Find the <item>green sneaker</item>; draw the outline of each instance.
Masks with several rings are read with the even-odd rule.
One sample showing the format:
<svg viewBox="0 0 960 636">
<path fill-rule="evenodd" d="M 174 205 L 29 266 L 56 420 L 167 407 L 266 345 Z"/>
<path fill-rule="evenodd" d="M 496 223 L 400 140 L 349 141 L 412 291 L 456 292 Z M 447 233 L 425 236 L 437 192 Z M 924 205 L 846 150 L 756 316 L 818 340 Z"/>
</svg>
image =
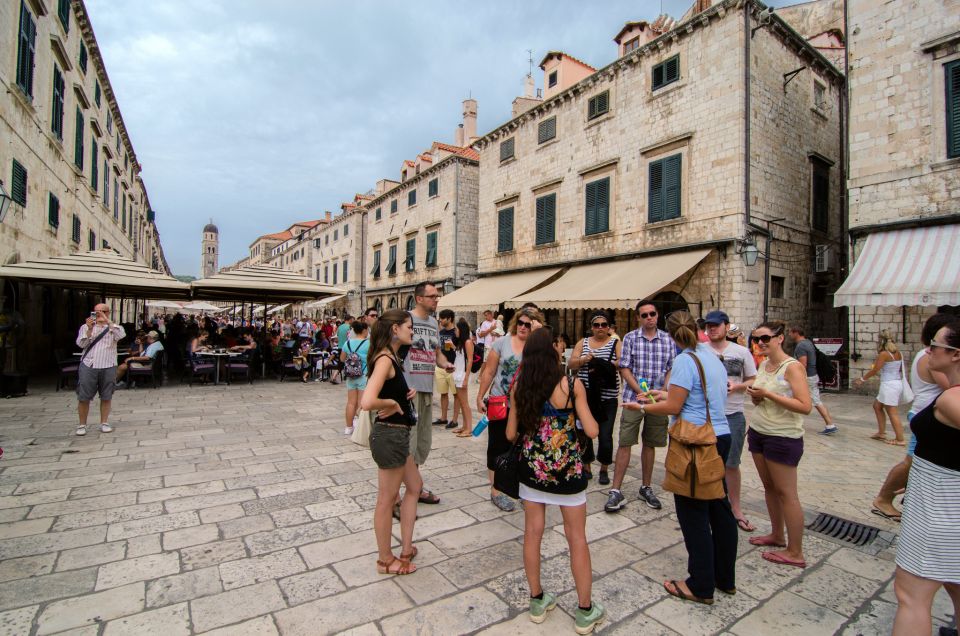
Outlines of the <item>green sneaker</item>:
<svg viewBox="0 0 960 636">
<path fill-rule="evenodd" d="M 595 626 L 604 620 L 605 616 L 605 611 L 603 607 L 600 603 L 593 601 L 591 612 L 586 612 L 578 608 L 575 613 L 575 630 L 577 634 L 585 635 L 593 632 Z"/>
<path fill-rule="evenodd" d="M 556 596 L 544 591 L 542 600 L 540 599 L 531 598 L 529 602 L 529 616 L 531 621 L 538 624 L 542 623 L 546 618 L 548 611 L 553 610 L 556 606 Z"/>
</svg>

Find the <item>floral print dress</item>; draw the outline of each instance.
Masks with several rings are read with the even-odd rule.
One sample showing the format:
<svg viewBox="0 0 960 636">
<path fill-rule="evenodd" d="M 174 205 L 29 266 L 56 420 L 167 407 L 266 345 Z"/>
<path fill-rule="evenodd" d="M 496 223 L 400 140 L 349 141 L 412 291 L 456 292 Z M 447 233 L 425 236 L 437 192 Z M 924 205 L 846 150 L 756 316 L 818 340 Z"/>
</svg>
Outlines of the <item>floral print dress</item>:
<svg viewBox="0 0 960 636">
<path fill-rule="evenodd" d="M 563 505 L 578 505 L 584 501 L 587 484 L 577 433 L 574 408 L 558 409 L 548 402 L 544 404 L 536 433 L 525 436 L 521 444 L 520 479 L 521 485 L 520 498 L 530 501 Z"/>
</svg>

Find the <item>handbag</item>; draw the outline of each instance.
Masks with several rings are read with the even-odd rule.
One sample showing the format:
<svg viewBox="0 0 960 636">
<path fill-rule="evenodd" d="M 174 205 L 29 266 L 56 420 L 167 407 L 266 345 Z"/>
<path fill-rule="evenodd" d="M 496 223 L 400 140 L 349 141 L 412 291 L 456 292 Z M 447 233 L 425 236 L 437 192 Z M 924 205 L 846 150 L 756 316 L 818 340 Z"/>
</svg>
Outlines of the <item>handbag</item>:
<svg viewBox="0 0 960 636">
<path fill-rule="evenodd" d="M 911 386 L 907 379 L 902 357 L 901 362 L 901 391 L 899 399 L 899 404 L 906 404 L 911 402 L 914 400 L 915 396 Z"/>
<path fill-rule="evenodd" d="M 701 363 L 695 354 L 690 353 L 697 366 L 705 399 L 706 411 L 706 424 L 696 425 L 678 416 L 669 429 L 670 440 L 665 461 L 665 478 L 662 486 L 665 490 L 681 496 L 699 500 L 723 499 L 726 495 L 724 487 L 725 464 L 718 451 L 716 435 L 712 425 L 707 387 L 704 371 Z"/>
<path fill-rule="evenodd" d="M 507 420 L 508 414 L 509 396 L 517 376 L 520 370 L 519 366 L 511 381 L 506 395 L 498 396 L 491 396 L 487 398 L 487 416 L 489 420 Z"/>
<path fill-rule="evenodd" d="M 494 476 L 493 485 L 494 489 L 501 492 L 514 499 L 519 499 L 519 486 L 520 440 L 522 436 L 518 435 L 517 440 L 510 448 L 495 459 L 494 466 Z"/>
<path fill-rule="evenodd" d="M 369 439 L 371 428 L 369 412 L 358 408 L 357 415 L 357 423 L 351 436 L 352 442 L 365 447 L 369 447 Z"/>
</svg>

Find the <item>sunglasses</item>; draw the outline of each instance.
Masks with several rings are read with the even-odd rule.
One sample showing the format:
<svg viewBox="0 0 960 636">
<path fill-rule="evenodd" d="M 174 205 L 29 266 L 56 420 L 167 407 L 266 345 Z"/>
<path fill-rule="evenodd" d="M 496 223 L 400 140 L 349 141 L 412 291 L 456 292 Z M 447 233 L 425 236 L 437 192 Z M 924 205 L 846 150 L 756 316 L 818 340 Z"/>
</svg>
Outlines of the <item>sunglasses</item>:
<svg viewBox="0 0 960 636">
<path fill-rule="evenodd" d="M 951 346 L 946 344 L 935 342 L 937 341 L 931 341 L 930 346 L 929 344 L 929 349 L 933 349 L 938 348 L 946 350 L 960 351 L 960 348 Z"/>
<path fill-rule="evenodd" d="M 765 344 L 767 344 L 774 338 L 783 334 L 779 332 L 771 335 L 766 335 L 756 336 L 756 339 Z"/>
<path fill-rule="evenodd" d="M 528 321 L 526 321 L 518 320 L 517 323 L 518 327 L 523 327 L 529 329 L 533 328 L 532 327 L 532 322 Z"/>
<path fill-rule="evenodd" d="M 645 319 L 649 317 L 655 317 L 658 315 L 657 311 L 651 311 L 653 312 L 645 313 L 641 313 L 640 316 L 641 319 Z"/>
<path fill-rule="evenodd" d="M 597 328 L 605 328 L 609 327 L 609 323 L 603 322 L 595 322 L 597 323 L 592 323 L 592 327 Z"/>
</svg>

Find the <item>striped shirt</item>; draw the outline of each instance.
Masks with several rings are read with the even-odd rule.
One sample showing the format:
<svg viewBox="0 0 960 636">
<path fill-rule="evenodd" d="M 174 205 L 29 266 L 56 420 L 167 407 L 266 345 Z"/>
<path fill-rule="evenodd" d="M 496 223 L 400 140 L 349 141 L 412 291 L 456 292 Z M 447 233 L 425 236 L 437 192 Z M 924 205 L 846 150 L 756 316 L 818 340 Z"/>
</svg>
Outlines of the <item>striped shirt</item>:
<svg viewBox="0 0 960 636">
<path fill-rule="evenodd" d="M 125 329 L 119 325 L 105 325 L 95 324 L 88 338 L 87 334 L 88 328 L 85 323 L 80 328 L 76 342 L 77 346 L 84 350 L 104 329 L 110 329 L 111 332 L 98 341 L 81 361 L 87 366 L 96 369 L 108 368 L 117 366 L 117 342 L 125 337 Z"/>
<path fill-rule="evenodd" d="M 673 361 L 677 354 L 677 349 L 674 342 L 667 332 L 658 329 L 656 335 L 651 339 L 644 337 L 641 329 L 637 329 L 626 334 L 623 340 L 619 367 L 630 369 L 639 384 L 640 378 L 647 379 L 650 389 L 662 389 L 666 375 L 672 367 Z M 624 382 L 623 391 L 623 402 L 637 402 L 637 395 L 628 383 Z"/>
<path fill-rule="evenodd" d="M 616 366 L 618 362 L 616 356 L 616 351 L 617 339 L 611 337 L 605 344 L 598 348 L 591 348 L 589 342 L 591 338 L 587 337 L 582 340 L 582 344 L 581 356 L 588 354 L 592 354 L 595 359 L 609 361 L 612 365 Z M 589 388 L 590 383 L 589 364 L 584 364 L 578 370 L 577 375 L 586 388 Z M 606 400 L 610 399 L 615 400 L 619 397 L 619 390 L 617 386 L 609 388 L 603 388 L 601 394 L 601 399 Z"/>
</svg>

